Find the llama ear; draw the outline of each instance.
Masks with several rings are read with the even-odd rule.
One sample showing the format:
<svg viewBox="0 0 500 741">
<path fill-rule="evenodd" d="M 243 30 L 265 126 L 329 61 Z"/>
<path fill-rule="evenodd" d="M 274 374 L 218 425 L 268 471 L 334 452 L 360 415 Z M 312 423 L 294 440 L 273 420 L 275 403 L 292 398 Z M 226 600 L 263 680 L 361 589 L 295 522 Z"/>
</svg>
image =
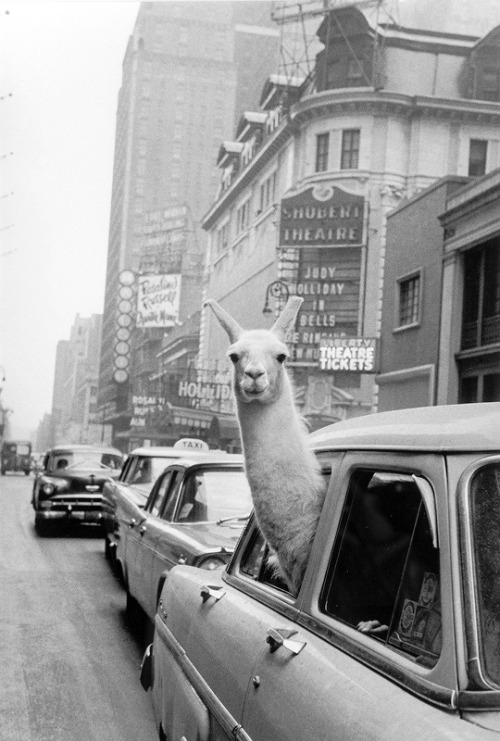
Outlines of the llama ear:
<svg viewBox="0 0 500 741">
<path fill-rule="evenodd" d="M 244 331 L 234 318 L 227 313 L 214 299 L 209 299 L 204 302 L 204 306 L 209 306 L 212 310 L 222 326 L 226 331 L 229 337 L 231 343 L 236 342 Z"/>
<path fill-rule="evenodd" d="M 285 338 L 288 331 L 291 327 L 295 320 L 300 307 L 303 302 L 302 298 L 298 296 L 293 296 L 288 299 L 286 306 L 271 329 L 271 331 Z"/>
</svg>

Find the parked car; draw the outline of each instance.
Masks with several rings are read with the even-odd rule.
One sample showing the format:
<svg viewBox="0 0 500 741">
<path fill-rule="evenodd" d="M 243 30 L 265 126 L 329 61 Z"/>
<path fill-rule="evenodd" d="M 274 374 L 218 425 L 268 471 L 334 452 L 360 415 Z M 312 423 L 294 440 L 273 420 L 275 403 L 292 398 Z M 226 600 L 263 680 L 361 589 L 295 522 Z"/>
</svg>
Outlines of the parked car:
<svg viewBox="0 0 500 741">
<path fill-rule="evenodd" d="M 32 447 L 30 442 L 26 441 L 5 441 L 2 443 L 1 456 L 1 475 L 5 475 L 8 471 L 17 472 L 21 472 L 28 476 L 31 469 L 31 451 Z"/>
<path fill-rule="evenodd" d="M 123 462 L 123 456 L 119 450 L 111 447 L 88 445 L 61 445 L 47 451 L 42 462 L 42 468 L 36 473 L 32 496 L 32 504 L 35 511 L 35 528 L 40 535 L 47 534 L 69 523 L 85 523 L 102 524 L 103 513 L 102 506 L 102 490 L 105 482 L 118 476 Z"/>
<path fill-rule="evenodd" d="M 124 554 L 122 546 L 122 533 L 124 529 L 124 522 L 128 523 L 132 517 L 130 506 L 143 508 L 155 482 L 168 464 L 192 451 L 201 452 L 210 450 L 204 441 L 188 438 L 183 438 L 175 443 L 173 447 L 163 447 L 153 446 L 136 448 L 128 454 L 119 476 L 115 479 L 105 483 L 103 490 L 103 523 L 105 531 L 105 554 L 114 570 L 118 562 L 123 562 Z"/>
<path fill-rule="evenodd" d="M 269 566 L 269 553 L 253 518 L 243 533 L 227 570 L 208 574 L 184 565 L 172 569 L 158 603 L 153 644 L 146 651 L 140 676 L 145 689 L 150 688 L 160 739 L 174 739 L 276 741 L 385 739 L 492 739 L 500 734 L 500 403 L 401 410 L 354 419 L 314 432 L 310 438 L 329 485 L 299 594 L 292 595 Z"/>
<path fill-rule="evenodd" d="M 127 592 L 127 613 L 134 619 L 143 613 L 153 622 L 161 589 L 172 567 L 178 564 L 190 564 L 206 572 L 225 566 L 231 556 L 238 538 L 250 514 L 251 498 L 241 455 L 219 453 L 194 454 L 169 464 L 157 481 L 143 510 L 131 503 L 129 509 L 130 517 L 123 530 L 121 544 L 123 550 L 118 553 L 118 564 Z"/>
</svg>

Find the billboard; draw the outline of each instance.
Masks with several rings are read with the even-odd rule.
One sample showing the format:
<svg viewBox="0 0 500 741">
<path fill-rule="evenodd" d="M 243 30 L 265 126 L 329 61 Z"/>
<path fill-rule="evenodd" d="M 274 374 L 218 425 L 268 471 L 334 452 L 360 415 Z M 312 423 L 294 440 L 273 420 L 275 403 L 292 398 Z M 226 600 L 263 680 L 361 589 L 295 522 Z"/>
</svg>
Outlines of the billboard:
<svg viewBox="0 0 500 741">
<path fill-rule="evenodd" d="M 372 373 L 376 372 L 376 338 L 367 338 L 351 337 L 349 338 L 337 338 L 323 339 L 320 344 L 319 351 L 319 367 L 321 371 Z"/>
<path fill-rule="evenodd" d="M 136 327 L 141 328 L 170 328 L 179 324 L 179 313 L 181 282 L 181 274 L 151 274 L 138 276 L 137 299 L 137 308 Z"/>
</svg>

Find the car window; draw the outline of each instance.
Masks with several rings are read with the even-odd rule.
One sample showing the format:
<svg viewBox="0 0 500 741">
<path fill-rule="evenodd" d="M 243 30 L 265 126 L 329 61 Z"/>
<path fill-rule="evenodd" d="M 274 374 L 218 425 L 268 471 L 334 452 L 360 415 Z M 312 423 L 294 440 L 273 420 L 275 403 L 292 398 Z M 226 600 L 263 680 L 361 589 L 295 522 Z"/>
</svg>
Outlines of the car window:
<svg viewBox="0 0 500 741">
<path fill-rule="evenodd" d="M 168 471 L 159 479 L 156 485 L 153 489 L 145 509 L 155 516 L 158 516 L 164 502 L 165 496 L 170 486 L 174 472 L 172 471 Z"/>
<path fill-rule="evenodd" d="M 248 482 L 243 470 L 215 469 L 198 471 L 190 475 L 185 479 L 175 521 L 186 523 L 225 520 L 229 526 L 231 519 L 235 519 L 248 517 L 252 509 L 252 502 Z"/>
<path fill-rule="evenodd" d="M 173 520 L 178 496 L 178 492 L 181 480 L 181 472 L 173 470 L 172 474 L 170 484 L 164 495 L 162 504 L 159 509 L 159 512 L 162 519 L 170 522 Z"/>
<path fill-rule="evenodd" d="M 439 575 L 439 550 L 437 546 L 437 535 L 428 515 L 430 502 L 425 501 L 415 476 L 365 469 L 354 472 L 351 479 L 321 598 L 320 606 L 323 612 L 409 655 L 423 664 L 430 666 L 435 664 L 441 650 L 441 617 Z"/>
<path fill-rule="evenodd" d="M 500 463 L 483 466 L 472 478 L 470 487 L 471 513 L 478 608 L 477 616 L 483 666 L 488 677 L 495 685 L 500 685 L 500 561 L 498 557 L 498 544 L 500 540 Z"/>
<path fill-rule="evenodd" d="M 290 591 L 286 583 L 280 574 L 278 565 L 276 560 L 265 541 L 259 529 L 256 527 L 243 553 L 240 565 L 240 572 L 254 581 L 268 585 L 290 594 Z"/>
</svg>

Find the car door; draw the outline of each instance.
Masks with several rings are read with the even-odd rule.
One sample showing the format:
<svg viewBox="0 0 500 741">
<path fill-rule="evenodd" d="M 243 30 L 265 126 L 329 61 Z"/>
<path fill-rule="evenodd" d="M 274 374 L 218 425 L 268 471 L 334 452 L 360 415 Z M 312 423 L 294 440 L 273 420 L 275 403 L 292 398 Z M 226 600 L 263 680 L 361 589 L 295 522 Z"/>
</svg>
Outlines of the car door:
<svg viewBox="0 0 500 741">
<path fill-rule="evenodd" d="M 221 571 L 207 572 L 196 569 L 185 570 L 177 568 L 172 571 L 163 591 L 156 621 L 155 664 L 164 680 L 162 692 L 156 689 L 156 704 L 163 706 L 163 728 L 168 738 L 184 738 L 188 741 L 226 741 L 236 738 L 245 739 L 244 728 L 235 735 L 235 730 L 241 723 L 244 704 L 254 672 L 254 665 L 262 647 L 266 645 L 266 632 L 271 625 L 293 632 L 297 611 L 294 599 L 281 582 L 275 586 L 257 582 L 257 574 L 267 566 L 267 551 L 260 534 L 254 523 L 242 535 L 243 557 L 240 576 L 236 579 L 230 575 L 222 582 Z M 166 678 L 179 675 L 179 659 L 184 656 L 200 678 L 194 685 L 185 679 L 174 687 Z M 195 685 L 199 702 L 205 709 L 206 723 L 196 722 L 196 730 L 192 729 L 195 717 L 202 717 L 201 709 L 193 707 Z"/>
<path fill-rule="evenodd" d="M 355 740 L 362 738 L 400 739 L 413 727 L 418 727 L 419 739 L 434 739 L 465 732 L 459 716 L 444 712 L 437 705 L 452 707 L 456 681 L 453 641 L 453 625 L 446 509 L 446 479 L 443 459 L 439 456 L 414 456 L 363 452 L 347 454 L 332 480 L 303 585 L 301 610 L 288 644 L 285 639 L 286 622 L 274 620 L 270 646 L 264 646 L 267 630 L 263 623 L 256 645 L 261 644 L 245 704 L 242 724 L 252 741 L 301 741 L 305 738 Z"/>
<path fill-rule="evenodd" d="M 169 568 L 176 563 L 170 557 L 168 548 L 170 524 L 167 520 L 159 518 L 161 511 L 174 512 L 177 499 L 178 483 L 181 472 L 176 468 L 169 468 L 158 480 L 154 486 L 144 512 L 145 517 L 134 534 L 135 554 L 130 557 L 134 559 L 133 570 L 133 576 L 130 586 L 130 592 L 137 600 L 149 618 L 153 621 L 156 610 L 157 597 L 158 547 L 158 539 L 161 538 L 163 543 L 162 549 L 165 553 L 162 569 Z"/>
</svg>

